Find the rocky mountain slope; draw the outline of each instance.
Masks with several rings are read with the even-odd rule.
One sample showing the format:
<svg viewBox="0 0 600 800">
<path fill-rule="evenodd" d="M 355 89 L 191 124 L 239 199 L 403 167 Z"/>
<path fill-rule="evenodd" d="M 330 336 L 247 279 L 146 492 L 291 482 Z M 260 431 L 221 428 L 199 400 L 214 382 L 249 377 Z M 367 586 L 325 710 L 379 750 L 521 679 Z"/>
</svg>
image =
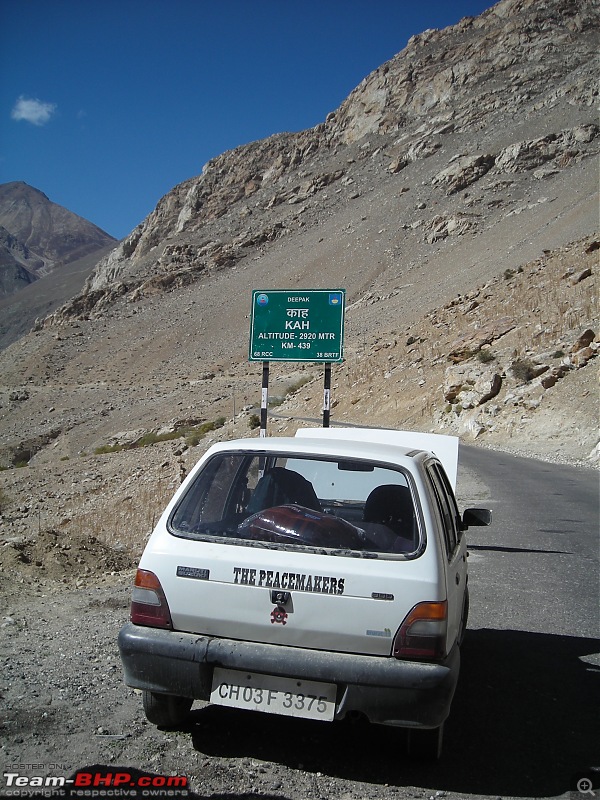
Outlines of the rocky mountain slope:
<svg viewBox="0 0 600 800">
<path fill-rule="evenodd" d="M 252 412 L 260 400 L 261 365 L 247 362 L 250 299 L 252 288 L 346 288 L 345 363 L 333 368 L 333 422 L 456 432 L 467 440 L 544 457 L 594 464 L 597 457 L 597 387 L 598 147 L 596 59 L 600 11 L 593 0 L 504 0 L 479 17 L 414 37 L 396 57 L 365 78 L 344 103 L 313 130 L 280 134 L 226 153 L 208 163 L 201 174 L 175 187 L 148 217 L 99 264 L 80 293 L 0 354 L 0 464 L 10 468 L 1 473 L 9 535 L 22 536 L 33 526 L 87 531 L 103 540 L 136 549 L 162 503 L 210 440 L 251 434 Z M 321 418 L 322 370 L 310 364 L 276 364 L 271 371 L 272 433 L 292 431 L 307 418 Z"/>
<path fill-rule="evenodd" d="M 354 228 L 376 236 L 376 226 L 387 224 L 391 250 L 387 259 L 378 253 L 376 273 L 392 265 L 406 268 L 416 244 L 432 244 L 467 233 L 486 233 L 513 212 L 520 214 L 528 192 L 540 190 L 557 175 L 575 177 L 579 166 L 597 153 L 595 50 L 598 43 L 598 10 L 594 2 L 533 2 L 529 0 L 505 0 L 477 18 L 468 18 L 445 31 L 428 31 L 412 38 L 400 54 L 369 76 L 321 126 L 295 134 L 281 134 L 226 153 L 208 163 L 201 174 L 175 187 L 140 226 L 98 267 L 83 296 L 65 309 L 65 317 L 82 312 L 100 313 L 122 294 L 135 301 L 148 294 L 186 284 L 257 255 L 265 256 L 277 240 L 318 227 L 327 235 L 331 218 L 351 219 Z M 299 263 L 299 284 L 317 276 L 306 271 L 314 258 L 333 271 L 342 254 L 325 246 L 313 248 L 308 263 Z M 594 160 L 585 165 L 590 182 L 580 185 L 577 200 L 585 203 L 595 179 Z M 363 251 L 350 272 L 366 274 Z M 374 207 L 372 191 L 384 198 L 383 207 Z M 569 237 L 567 231 L 545 244 L 551 246 Z M 435 248 L 420 248 L 421 257 L 431 255 Z"/>
<path fill-rule="evenodd" d="M 22 182 L 0 184 L 0 296 L 12 294 L 54 271 L 72 262 L 95 253 L 100 257 L 100 252 L 109 245 L 115 246 L 116 240 L 88 221 L 52 202 L 40 191 Z"/>
</svg>

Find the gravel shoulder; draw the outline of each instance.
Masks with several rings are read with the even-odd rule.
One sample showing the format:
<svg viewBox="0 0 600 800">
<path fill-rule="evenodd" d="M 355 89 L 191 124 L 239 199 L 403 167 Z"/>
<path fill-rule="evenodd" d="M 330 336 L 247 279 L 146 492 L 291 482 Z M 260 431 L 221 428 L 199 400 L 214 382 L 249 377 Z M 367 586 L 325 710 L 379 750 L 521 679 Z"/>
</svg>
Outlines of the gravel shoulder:
<svg viewBox="0 0 600 800">
<path fill-rule="evenodd" d="M 186 729 L 165 732 L 146 722 L 139 693 L 124 686 L 116 643 L 117 632 L 128 616 L 131 570 L 126 570 L 72 589 L 50 586 L 3 598 L 5 610 L 0 635 L 2 654 L 2 712 L 0 756 L 3 771 L 23 775 L 72 775 L 77 771 L 137 771 L 161 776 L 186 775 L 192 797 L 228 798 L 263 797 L 294 800 L 309 798 L 403 798 L 444 796 L 423 766 L 420 775 L 402 754 L 402 732 L 370 730 L 365 726 L 336 725 L 336 730 L 314 723 L 256 714 L 236 714 L 228 710 L 196 704 Z M 392 761 L 397 769 L 393 783 L 385 753 L 394 741 L 399 753 Z M 453 799 L 471 796 L 452 792 Z"/>
</svg>

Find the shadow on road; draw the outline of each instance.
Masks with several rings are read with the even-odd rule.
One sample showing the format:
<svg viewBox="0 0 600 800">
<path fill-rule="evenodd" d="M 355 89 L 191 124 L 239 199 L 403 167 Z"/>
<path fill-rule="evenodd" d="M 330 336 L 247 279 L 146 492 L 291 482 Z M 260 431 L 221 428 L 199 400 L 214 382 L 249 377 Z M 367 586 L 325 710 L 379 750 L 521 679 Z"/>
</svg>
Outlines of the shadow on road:
<svg viewBox="0 0 600 800">
<path fill-rule="evenodd" d="M 569 551 L 541 549 L 537 549 L 518 547 L 482 545 L 474 545 L 469 543 L 468 548 L 469 551 L 499 552 L 508 553 L 548 554 L 571 555 L 574 554 Z"/>
<path fill-rule="evenodd" d="M 361 723 L 327 724 L 210 706 L 193 712 L 190 731 L 195 749 L 204 754 L 223 757 L 251 757 L 350 780 L 495 796 L 555 796 L 567 791 L 573 775 L 596 764 L 600 741 L 598 718 L 600 668 L 583 659 L 600 651 L 600 640 L 508 630 L 469 630 L 463 649 L 461 675 L 450 718 L 446 725 L 443 759 L 437 764 L 412 763 L 405 754 L 405 732 Z"/>
</svg>

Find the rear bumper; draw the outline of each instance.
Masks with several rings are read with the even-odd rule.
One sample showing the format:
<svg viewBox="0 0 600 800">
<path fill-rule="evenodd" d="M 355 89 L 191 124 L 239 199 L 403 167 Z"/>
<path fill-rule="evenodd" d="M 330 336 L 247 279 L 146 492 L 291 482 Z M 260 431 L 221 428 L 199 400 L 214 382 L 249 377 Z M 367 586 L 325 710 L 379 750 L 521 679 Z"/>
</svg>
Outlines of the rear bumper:
<svg viewBox="0 0 600 800">
<path fill-rule="evenodd" d="M 213 670 L 215 666 L 271 675 L 334 683 L 338 687 L 335 718 L 339 720 L 351 712 L 362 712 L 371 722 L 406 727 L 438 727 L 447 718 L 458 678 L 460 657 L 456 646 L 443 663 L 425 663 L 374 656 L 339 653 L 210 637 L 139 626 L 128 623 L 120 631 L 118 640 L 126 685 L 155 692 L 206 700 L 210 697 Z"/>
</svg>

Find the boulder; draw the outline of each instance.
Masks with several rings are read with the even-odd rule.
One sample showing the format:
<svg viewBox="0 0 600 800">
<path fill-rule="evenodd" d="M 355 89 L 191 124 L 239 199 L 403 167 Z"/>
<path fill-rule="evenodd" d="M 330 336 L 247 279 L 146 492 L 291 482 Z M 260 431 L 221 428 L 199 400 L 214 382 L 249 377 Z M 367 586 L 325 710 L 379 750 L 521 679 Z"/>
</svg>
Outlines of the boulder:
<svg viewBox="0 0 600 800">
<path fill-rule="evenodd" d="M 428 231 L 425 237 L 425 241 L 430 244 L 445 239 L 451 235 L 457 236 L 465 234 L 475 226 L 473 220 L 462 215 L 450 215 L 446 216 L 436 215 L 431 221 L 428 226 Z"/>
<path fill-rule="evenodd" d="M 458 363 L 467 359 L 486 345 L 500 338 L 515 328 L 516 324 L 512 318 L 508 317 L 503 317 L 493 320 L 474 330 L 468 330 L 455 340 L 450 347 L 448 359 L 454 362 Z"/>
<path fill-rule="evenodd" d="M 495 369 L 481 365 L 462 363 L 447 368 L 444 383 L 444 397 L 448 402 L 460 404 L 464 408 L 473 408 L 483 404 L 498 395 L 502 386 L 502 377 Z"/>
<path fill-rule="evenodd" d="M 464 155 L 456 158 L 452 162 L 446 169 L 436 175 L 432 181 L 433 185 L 440 185 L 446 187 L 446 194 L 451 195 L 459 191 L 476 182 L 480 178 L 488 172 L 495 162 L 494 155 L 480 155 L 468 156 Z"/>
<path fill-rule="evenodd" d="M 571 352 L 576 353 L 581 350 L 585 348 L 589 348 L 590 344 L 595 340 L 595 335 L 594 331 L 590 329 L 586 329 L 578 338 L 574 344 Z"/>
<path fill-rule="evenodd" d="M 573 355 L 572 359 L 573 365 L 577 368 L 581 368 L 587 364 L 589 360 L 596 356 L 596 350 L 591 347 L 585 347 L 580 349 Z"/>
</svg>

